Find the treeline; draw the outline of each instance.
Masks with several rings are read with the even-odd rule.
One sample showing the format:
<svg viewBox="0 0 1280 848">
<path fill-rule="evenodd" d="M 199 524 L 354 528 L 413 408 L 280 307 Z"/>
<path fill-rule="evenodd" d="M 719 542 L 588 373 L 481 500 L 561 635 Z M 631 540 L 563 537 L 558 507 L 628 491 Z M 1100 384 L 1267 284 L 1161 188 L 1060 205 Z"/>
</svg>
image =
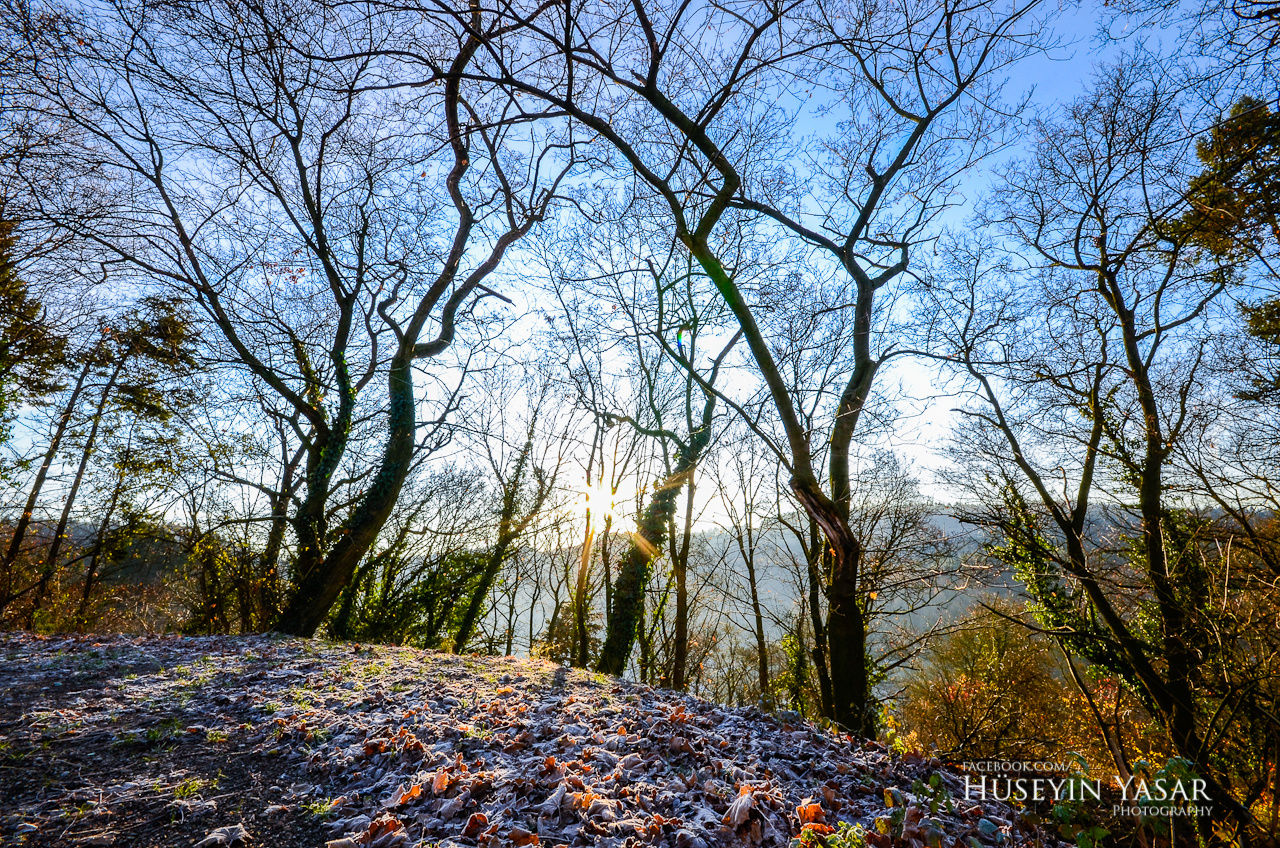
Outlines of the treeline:
<svg viewBox="0 0 1280 848">
<path fill-rule="evenodd" d="M 1041 104 L 1009 82 L 1059 53 L 1056 6 L 981 2 L 633 4 L 185 2 L 65 5 L 3 0 L 0 132 L 0 433 L 4 446 L 0 622 L 34 630 L 167 629 L 216 634 L 267 630 L 467 651 L 524 652 L 732 701 L 796 710 L 865 736 L 886 730 L 952 756 L 1059 756 L 1073 748 L 1125 776 L 1145 757 L 1185 765 L 1207 781 L 1219 817 L 1202 837 L 1276 839 L 1280 554 L 1276 490 L 1280 121 L 1272 94 L 1273 16 L 1262 6 L 1096 9 L 1115 32 L 1140 19 L 1180 34 L 1173 54 L 1115 40 L 1074 101 Z M 901 442 L 923 409 L 955 408 L 937 485 L 960 505 L 945 509 L 925 496 Z M 1020 598 L 957 614 L 985 583 L 1013 576 Z M 969 535 L 942 533 L 947 511 Z"/>
</svg>

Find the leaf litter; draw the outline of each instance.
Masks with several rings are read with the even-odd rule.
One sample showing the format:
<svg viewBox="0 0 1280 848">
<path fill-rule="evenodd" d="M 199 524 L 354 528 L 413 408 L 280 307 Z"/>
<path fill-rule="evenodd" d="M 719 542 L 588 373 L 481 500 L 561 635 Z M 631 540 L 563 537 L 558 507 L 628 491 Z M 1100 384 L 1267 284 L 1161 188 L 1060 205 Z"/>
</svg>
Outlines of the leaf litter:
<svg viewBox="0 0 1280 848">
<path fill-rule="evenodd" d="M 357 645 L 274 637 L 44 637 L 7 633 L 0 637 L 0 794 L 0 843 L 17 845 L 253 845 L 343 848 L 557 846 L 713 848 L 731 846 L 822 846 L 843 822 L 858 825 L 869 848 L 961 848 L 1055 842 L 1005 803 L 965 801 L 962 776 L 921 755 L 894 756 L 877 742 L 859 743 L 796 718 L 713 704 L 694 697 L 529 659 L 454 655 L 396 647 Z"/>
</svg>

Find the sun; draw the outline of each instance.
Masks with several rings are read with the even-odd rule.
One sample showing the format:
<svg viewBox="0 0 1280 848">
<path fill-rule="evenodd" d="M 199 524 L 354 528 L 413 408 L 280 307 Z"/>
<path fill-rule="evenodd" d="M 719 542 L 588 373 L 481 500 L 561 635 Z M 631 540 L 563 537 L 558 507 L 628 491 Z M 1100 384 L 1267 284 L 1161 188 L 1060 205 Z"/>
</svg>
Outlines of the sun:
<svg viewBox="0 0 1280 848">
<path fill-rule="evenodd" d="M 608 487 L 600 485 L 590 485 L 583 489 L 578 506 L 578 511 L 584 515 L 589 511 L 593 519 L 603 519 L 607 517 L 617 517 L 616 507 L 618 498 Z"/>
<path fill-rule="evenodd" d="M 582 488 L 573 506 L 573 512 L 580 516 L 585 516 L 589 510 L 593 525 L 598 525 L 608 520 L 616 526 L 619 520 L 629 514 L 629 505 L 635 500 L 636 494 L 634 489 L 625 491 L 621 489 L 614 493 L 607 485 L 593 484 Z"/>
</svg>

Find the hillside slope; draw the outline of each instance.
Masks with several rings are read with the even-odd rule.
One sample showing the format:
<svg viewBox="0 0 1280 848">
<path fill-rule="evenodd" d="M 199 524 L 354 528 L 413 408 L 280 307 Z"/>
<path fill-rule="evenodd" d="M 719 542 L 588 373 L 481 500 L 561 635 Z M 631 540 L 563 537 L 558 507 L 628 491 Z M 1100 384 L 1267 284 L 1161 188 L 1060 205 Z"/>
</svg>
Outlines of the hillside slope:
<svg viewBox="0 0 1280 848">
<path fill-rule="evenodd" d="M 730 709 L 673 693 L 531 660 L 456 656 L 407 649 L 272 638 L 43 638 L 10 633 L 0 637 L 0 843 L 19 845 L 207 846 L 237 842 L 291 848 L 418 845 L 670 845 L 686 848 L 738 845 L 786 846 L 807 820 L 822 830 L 841 821 L 863 823 L 871 846 L 976 846 L 1027 839 L 1006 805 L 964 803 L 962 779 L 939 770 L 942 786 L 957 798 L 951 812 L 909 806 L 939 766 L 922 758 L 895 759 L 874 742 L 864 747 L 803 722 L 786 723 L 752 709 Z M 896 840 L 876 833 L 893 813 L 884 803 L 896 790 L 899 798 Z"/>
</svg>

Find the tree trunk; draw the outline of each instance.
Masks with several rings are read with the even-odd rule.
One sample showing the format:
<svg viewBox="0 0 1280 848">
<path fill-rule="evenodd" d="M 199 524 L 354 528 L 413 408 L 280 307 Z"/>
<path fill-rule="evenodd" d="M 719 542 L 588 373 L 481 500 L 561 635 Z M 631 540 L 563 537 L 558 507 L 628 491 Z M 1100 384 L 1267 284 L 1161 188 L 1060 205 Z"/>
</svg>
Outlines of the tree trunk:
<svg viewBox="0 0 1280 848">
<path fill-rule="evenodd" d="M 683 531 L 680 549 L 672 559 L 676 588 L 676 608 L 674 628 L 672 687 L 680 692 L 687 689 L 689 602 L 687 584 L 688 561 L 691 545 L 693 500 L 695 488 L 694 468 L 690 467 L 685 489 L 685 511 Z"/>
<path fill-rule="evenodd" d="M 509 596 L 507 615 L 506 642 L 505 649 L 505 656 L 512 656 L 514 647 L 514 633 L 517 616 L 516 609 L 516 596 L 513 590 Z"/>
<path fill-rule="evenodd" d="M 533 449 L 532 426 L 530 436 L 523 445 L 508 479 L 503 483 L 502 500 L 496 541 L 479 581 L 469 600 L 453 642 L 453 653 L 460 653 L 471 638 L 488 594 L 510 553 L 512 545 L 524 532 L 533 518 L 540 510 L 550 487 L 538 476 L 538 489 L 531 507 L 523 518 L 517 518 L 519 499 Z M 495 474 L 501 480 L 501 470 L 495 464 Z M 510 646 L 513 636 L 509 627 L 507 642 Z"/>
<path fill-rule="evenodd" d="M 279 491 L 270 493 L 271 519 L 252 598 L 252 608 L 247 611 L 242 610 L 241 620 L 242 632 L 257 632 L 268 627 L 279 613 L 279 561 L 286 531 L 289 523 L 288 508 L 290 497 L 295 488 L 294 477 L 301 454 L 300 450 L 290 458 L 286 452 L 282 458 L 283 470 Z"/>
<path fill-rule="evenodd" d="M 299 540 L 301 571 L 296 588 L 275 629 L 286 634 L 310 637 L 321 624 L 391 514 L 412 464 L 417 423 L 412 374 L 413 361 L 437 356 L 454 342 L 457 312 L 485 278 L 497 267 L 509 246 L 526 234 L 539 216 L 531 215 L 498 237 L 486 257 L 460 282 L 458 275 L 476 219 L 460 188 L 472 161 L 467 145 L 470 129 L 464 126 L 461 84 L 463 72 L 483 42 L 473 31 L 451 61 L 444 88 L 447 139 L 454 158 L 446 184 L 459 219 L 445 264 L 403 327 L 396 330 L 399 343 L 388 373 L 388 436 L 381 461 L 368 489 L 334 536 L 336 541 L 326 554 L 323 547 L 329 537 L 323 530 L 330 475 L 337 469 L 354 412 L 355 395 L 346 360 L 345 330 L 335 335 L 343 344 L 334 346 L 330 352 L 340 392 L 340 412 L 331 432 L 334 442 L 309 456 L 307 479 L 325 499 L 314 498 L 310 489 L 295 525 Z M 429 342 L 418 342 L 429 318 L 440 304 L 438 335 Z M 353 299 L 344 300 L 340 322 L 351 321 Z M 294 157 L 301 164 L 301 155 L 295 143 Z"/>
<path fill-rule="evenodd" d="M 818 681 L 821 716 L 830 719 L 834 719 L 834 711 L 827 653 L 827 637 L 826 622 L 821 605 L 822 593 L 822 574 L 830 558 L 828 551 L 823 545 L 822 534 L 811 517 L 809 523 L 809 544 L 805 552 L 808 566 L 808 609 L 814 636 L 814 645 L 810 654 Z"/>
<path fill-rule="evenodd" d="M 0 613 L 21 593 L 15 593 L 12 581 L 12 567 L 21 551 L 21 546 L 31 522 L 35 507 L 53 461 L 60 447 L 91 367 L 90 363 L 86 362 L 59 419 L 21 514 L 15 526 L 3 563 L 3 574 L 6 582 L 0 600 Z"/>
<path fill-rule="evenodd" d="M 77 631 L 83 632 L 86 628 L 91 595 L 97 576 L 98 566 L 111 520 L 117 507 L 124 481 L 118 477 L 110 501 L 98 528 L 95 545 L 86 572 L 82 595 L 76 616 Z"/>
<path fill-rule="evenodd" d="M 793 480 L 793 490 L 825 538 L 831 566 L 827 581 L 828 614 L 825 631 L 830 681 L 830 718 L 855 735 L 868 736 L 875 734 L 875 720 L 871 710 L 870 691 L 866 655 L 866 623 L 858 598 L 861 546 L 837 504 L 826 498 L 816 487 L 799 484 Z M 815 645 L 821 645 L 815 626 Z"/>
<path fill-rule="evenodd" d="M 587 508 L 585 516 L 586 525 L 573 596 L 574 632 L 571 663 L 577 668 L 587 668 L 589 661 L 589 636 L 587 624 L 587 615 L 590 561 L 594 546 L 594 535 L 591 523 L 591 511 Z"/>
<path fill-rule="evenodd" d="M 507 535 L 506 528 L 502 527 L 494 548 L 491 552 L 479 581 L 469 600 L 461 622 L 453 641 L 453 654 L 461 653 L 472 637 L 486 598 L 508 556 L 511 539 Z"/>
<path fill-rule="evenodd" d="M 645 684 L 651 684 L 653 675 L 652 668 L 652 630 L 648 625 L 644 603 L 644 596 L 641 595 L 637 621 L 637 640 L 639 644 L 638 669 L 638 681 Z"/>
<path fill-rule="evenodd" d="M 606 635 L 596 667 L 602 673 L 618 676 L 622 674 L 629 659 L 643 612 L 643 595 L 649 578 L 652 561 L 659 555 L 666 541 L 668 525 L 675 511 L 683 476 L 679 467 L 676 471 L 655 490 L 639 520 L 637 530 L 620 565 L 613 589 L 613 611 L 607 623 Z"/>
<path fill-rule="evenodd" d="M 829 468 L 830 499 L 824 494 L 813 470 L 809 435 L 798 415 L 788 387 L 744 297 L 706 243 L 706 217 L 696 233 L 681 233 L 680 238 L 708 275 L 737 320 L 784 427 L 791 456 L 791 488 L 810 519 L 818 525 L 831 552 L 833 565 L 828 583 L 829 617 L 827 644 L 831 682 L 831 717 L 854 733 L 867 736 L 874 731 L 866 662 L 866 621 L 857 599 L 862 549 L 848 522 L 850 483 L 847 466 L 852 435 L 866 401 L 879 363 L 871 357 L 869 344 L 874 295 L 877 285 L 849 256 L 840 256 L 858 286 L 854 331 L 855 367 L 841 398 L 831 437 Z"/>
<path fill-rule="evenodd" d="M 756 642 L 757 656 L 757 670 L 761 701 L 765 708 L 771 709 L 775 706 L 770 691 L 769 665 L 763 613 L 758 591 L 758 583 L 754 559 L 755 547 L 750 528 L 747 529 L 748 537 L 746 546 L 739 544 L 747 570 L 750 599 L 753 616 L 753 633 Z"/>
<path fill-rule="evenodd" d="M 61 554 L 61 547 L 67 531 L 70 515 L 95 445 L 103 414 L 122 369 L 129 357 L 129 351 L 121 355 L 106 384 L 92 417 L 92 422 L 71 487 L 67 494 L 62 512 L 48 551 L 43 570 L 35 588 L 32 605 L 27 615 L 27 627 L 33 626 L 33 616 L 42 604 L 49 583 L 56 572 Z"/>
<path fill-rule="evenodd" d="M 827 636 L 830 665 L 833 718 L 856 736 L 873 737 L 876 730 L 876 722 L 870 708 L 872 703 L 868 677 L 866 650 L 866 624 L 858 599 L 856 574 L 860 550 L 856 547 L 851 550 L 836 548 L 832 580 L 828 588 L 828 604 Z"/>
<path fill-rule="evenodd" d="M 309 552 L 309 567 L 301 574 L 291 598 L 275 627 L 278 632 L 310 638 L 320 626 L 390 515 L 411 465 L 416 433 L 416 411 L 412 378 L 412 349 L 403 345 L 393 360 L 388 376 L 389 410 L 389 433 L 380 466 L 363 498 L 335 534 L 338 539 L 327 557 L 321 557 L 319 549 Z M 318 545 L 322 539 L 316 538 L 311 544 Z"/>
</svg>

